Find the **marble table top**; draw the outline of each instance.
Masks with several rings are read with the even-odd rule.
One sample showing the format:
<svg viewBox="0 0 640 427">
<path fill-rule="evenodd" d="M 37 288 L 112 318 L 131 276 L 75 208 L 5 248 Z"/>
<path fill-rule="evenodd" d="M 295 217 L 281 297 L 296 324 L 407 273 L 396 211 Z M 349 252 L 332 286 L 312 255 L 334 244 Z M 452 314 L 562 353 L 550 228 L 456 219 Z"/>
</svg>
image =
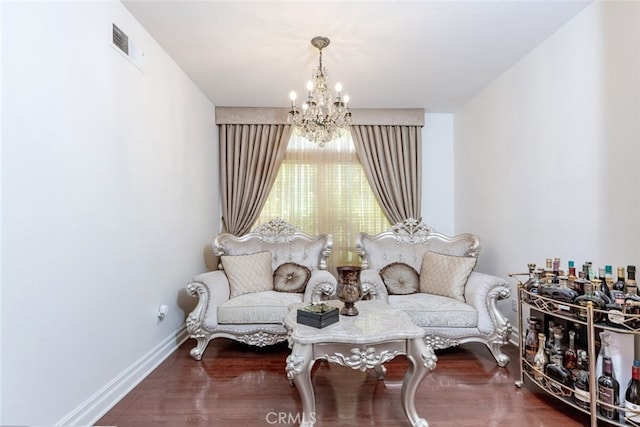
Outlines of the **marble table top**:
<svg viewBox="0 0 640 427">
<path fill-rule="evenodd" d="M 407 314 L 401 310 L 393 308 L 385 302 L 372 300 L 360 301 L 355 304 L 360 314 L 353 316 L 347 316 L 341 315 L 338 322 L 323 328 L 317 328 L 296 323 L 297 309 L 308 305 L 308 303 L 291 304 L 289 313 L 285 316 L 284 324 L 290 333 L 290 339 L 301 344 L 310 344 L 323 342 L 367 344 L 397 339 L 405 339 L 422 338 L 426 333 L 424 329 L 415 325 Z M 341 309 L 343 303 L 337 300 L 331 300 L 323 302 Z"/>
</svg>

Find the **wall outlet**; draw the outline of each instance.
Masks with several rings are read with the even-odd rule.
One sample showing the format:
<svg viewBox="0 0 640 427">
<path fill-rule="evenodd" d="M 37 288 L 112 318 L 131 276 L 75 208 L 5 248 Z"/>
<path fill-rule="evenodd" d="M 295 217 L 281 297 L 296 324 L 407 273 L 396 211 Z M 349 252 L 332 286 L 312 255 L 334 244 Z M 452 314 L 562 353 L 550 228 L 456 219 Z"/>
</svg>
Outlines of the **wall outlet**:
<svg viewBox="0 0 640 427">
<path fill-rule="evenodd" d="M 163 320 L 167 315 L 168 311 L 168 306 L 166 305 L 161 305 L 158 310 L 157 315 L 159 320 Z"/>
<path fill-rule="evenodd" d="M 512 310 L 515 312 L 517 312 L 517 300 L 514 298 L 512 298 Z"/>
</svg>

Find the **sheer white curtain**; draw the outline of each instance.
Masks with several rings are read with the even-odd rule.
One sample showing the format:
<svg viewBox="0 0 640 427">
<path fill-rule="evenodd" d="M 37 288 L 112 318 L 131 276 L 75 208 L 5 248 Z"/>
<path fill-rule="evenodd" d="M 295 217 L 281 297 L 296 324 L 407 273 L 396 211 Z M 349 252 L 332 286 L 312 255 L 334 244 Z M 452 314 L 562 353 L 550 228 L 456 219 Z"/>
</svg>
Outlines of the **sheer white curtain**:
<svg viewBox="0 0 640 427">
<path fill-rule="evenodd" d="M 350 134 L 346 133 L 343 137 L 329 142 L 322 148 L 295 134 L 291 136 L 286 152 L 275 182 L 256 224 L 262 224 L 277 216 L 295 225 L 302 231 L 309 234 L 327 233 L 333 235 L 333 250 L 329 260 L 329 269 L 334 272 L 337 265 L 359 265 L 360 261 L 355 249 L 355 240 L 357 233 L 363 231 L 373 235 L 387 230 L 390 225 L 375 198 L 364 174 L 362 167 L 357 158 L 353 141 Z"/>
</svg>

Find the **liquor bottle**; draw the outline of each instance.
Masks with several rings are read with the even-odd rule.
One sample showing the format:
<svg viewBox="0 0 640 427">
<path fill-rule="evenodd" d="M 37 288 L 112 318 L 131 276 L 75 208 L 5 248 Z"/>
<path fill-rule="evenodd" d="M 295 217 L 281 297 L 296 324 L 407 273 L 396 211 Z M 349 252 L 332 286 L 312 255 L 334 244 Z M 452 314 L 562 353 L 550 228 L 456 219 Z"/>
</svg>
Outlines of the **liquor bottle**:
<svg viewBox="0 0 640 427">
<path fill-rule="evenodd" d="M 566 280 L 564 280 L 565 285 L 560 287 L 560 284 L 543 285 L 539 290 L 539 294 L 553 299 L 559 301 L 568 303 L 572 303 L 575 298 L 580 295 L 575 290 L 571 289 L 566 286 Z M 562 309 L 564 306 L 559 306 L 558 308 Z"/>
<path fill-rule="evenodd" d="M 617 281 L 612 285 L 612 289 L 617 291 L 621 291 L 626 294 L 625 274 L 624 269 L 624 267 L 617 267 Z"/>
<path fill-rule="evenodd" d="M 534 357 L 534 379 L 539 382 L 543 384 L 544 377 L 542 374 L 549 360 L 544 350 L 545 348 L 545 336 L 543 333 L 539 333 L 538 336 L 539 346 L 538 351 Z"/>
<path fill-rule="evenodd" d="M 614 282 L 614 279 L 611 265 L 605 265 L 605 280 L 609 288 L 611 289 Z"/>
<path fill-rule="evenodd" d="M 577 354 L 575 350 L 575 331 L 571 329 L 568 333 L 569 337 L 569 346 L 564 354 L 563 366 L 571 372 L 577 368 Z"/>
<path fill-rule="evenodd" d="M 548 385 L 553 394 L 563 397 L 571 397 L 573 388 L 573 385 L 571 379 L 571 373 L 562 365 L 563 361 L 563 356 L 560 354 L 554 354 L 552 357 L 552 363 L 548 364 L 545 369 L 545 374 L 557 383 L 550 382 Z"/>
<path fill-rule="evenodd" d="M 610 405 L 617 406 L 619 397 L 619 385 L 617 380 L 613 376 L 613 368 L 611 358 L 605 357 L 603 360 L 603 374 L 598 379 L 598 400 L 603 403 Z M 618 412 L 617 409 L 607 406 L 598 404 L 599 408 L 598 411 L 600 415 L 609 420 L 617 420 L 618 416 Z"/>
<path fill-rule="evenodd" d="M 535 317 L 530 317 L 527 319 L 528 323 L 528 329 L 525 338 L 525 360 L 533 365 L 535 354 L 537 353 L 539 346 L 538 336 L 539 330 L 538 332 L 539 319 Z"/>
<path fill-rule="evenodd" d="M 624 314 L 625 295 L 624 268 L 619 266 L 617 269 L 617 281 L 612 284 L 611 294 L 613 299 L 611 304 L 606 305 L 607 315 L 607 323 L 614 326 L 623 328 L 625 319 Z"/>
<path fill-rule="evenodd" d="M 574 281 L 574 289 L 581 295 L 585 294 L 584 293 L 584 284 L 586 283 L 586 279 L 584 278 L 584 274 L 581 270 L 578 274 L 578 278 Z"/>
<path fill-rule="evenodd" d="M 606 317 L 606 323 L 612 326 L 620 328 L 624 328 L 624 324 L 625 320 L 624 312 L 625 296 L 623 292 L 616 290 L 612 290 L 611 292 L 614 299 L 612 303 L 606 304 L 605 309 L 607 310 Z"/>
<path fill-rule="evenodd" d="M 576 281 L 577 277 L 576 272 L 575 265 L 573 260 L 569 260 L 571 261 L 568 261 L 568 272 L 567 276 L 568 280 L 568 285 L 575 290 L 574 282 Z"/>
<path fill-rule="evenodd" d="M 536 264 L 534 263 L 528 263 L 529 273 L 529 279 L 525 282 L 523 286 L 525 290 L 531 294 L 537 295 L 539 293 L 539 289 L 541 285 L 540 276 L 540 272 L 535 270 Z M 532 300 L 532 297 L 525 295 L 524 300 L 528 302 Z"/>
<path fill-rule="evenodd" d="M 599 268 L 599 274 L 598 278 L 601 292 L 606 295 L 609 300 L 609 302 L 604 302 L 609 303 L 613 302 L 613 298 L 611 294 L 611 290 L 608 285 L 606 279 L 605 273 L 605 269 L 603 268 Z"/>
<path fill-rule="evenodd" d="M 546 343 L 544 347 L 544 352 L 547 358 L 547 363 L 549 363 L 552 354 L 554 335 L 555 322 L 553 321 L 549 321 L 548 324 L 548 339 L 546 339 Z"/>
<path fill-rule="evenodd" d="M 561 327 L 558 326 L 553 329 L 553 346 L 551 352 L 551 357 L 557 354 L 564 358 L 564 353 L 566 349 L 564 347 L 562 343 L 563 339 L 563 332 Z"/>
<path fill-rule="evenodd" d="M 553 262 L 551 258 L 546 258 L 545 267 L 543 271 L 543 275 L 546 283 L 552 283 L 553 275 Z"/>
<path fill-rule="evenodd" d="M 625 315 L 629 315 L 631 317 L 625 317 L 626 325 L 633 329 L 637 329 L 640 328 L 640 297 L 637 293 L 636 274 L 636 269 L 634 265 L 627 265 L 627 271 L 626 292 L 623 311 Z"/>
<path fill-rule="evenodd" d="M 554 258 L 553 261 L 552 265 L 553 279 L 553 283 L 558 283 L 558 279 L 561 274 L 560 267 L 560 258 Z"/>
<path fill-rule="evenodd" d="M 640 366 L 635 366 L 635 362 L 632 371 L 632 378 L 625 392 L 625 416 L 626 420 L 636 425 L 640 422 Z"/>
<path fill-rule="evenodd" d="M 590 405 L 589 370 L 588 353 L 584 350 L 578 350 L 578 365 L 574 388 L 574 400 L 577 405 L 586 410 L 590 410 Z"/>
<path fill-rule="evenodd" d="M 593 305 L 594 310 L 593 312 L 593 321 L 597 322 L 601 321 L 603 315 L 602 311 L 594 311 L 597 310 L 603 310 L 605 305 L 603 299 L 593 293 L 593 284 L 590 282 L 584 282 L 584 294 L 579 296 L 574 300 L 574 304 L 585 308 L 590 301 Z M 588 320 L 587 309 L 577 308 L 574 311 L 575 316 L 579 319 L 586 322 Z"/>
<path fill-rule="evenodd" d="M 640 368 L 640 360 L 636 359 L 634 359 L 632 365 L 632 367 L 636 367 Z M 632 381 L 633 381 L 633 378 L 630 378 L 626 386 L 625 390 L 630 386 Z"/>
<path fill-rule="evenodd" d="M 612 303 L 609 290 L 605 282 L 599 279 L 592 279 L 593 287 L 593 293 L 597 296 L 603 300 L 605 305 Z"/>
<path fill-rule="evenodd" d="M 612 355 L 611 348 L 612 334 L 608 331 L 604 330 L 599 332 L 600 342 L 600 349 L 596 361 L 596 374 L 598 377 L 603 374 L 604 359 L 608 357 L 611 361 Z M 615 374 L 612 375 L 615 377 Z"/>
<path fill-rule="evenodd" d="M 582 266 L 582 273 L 583 275 L 585 280 L 591 280 L 590 275 L 590 266 L 588 262 L 585 262 Z"/>
<path fill-rule="evenodd" d="M 627 265 L 627 280 L 625 284 L 626 286 L 626 295 L 637 295 L 636 271 L 635 266 L 634 265 Z"/>
</svg>

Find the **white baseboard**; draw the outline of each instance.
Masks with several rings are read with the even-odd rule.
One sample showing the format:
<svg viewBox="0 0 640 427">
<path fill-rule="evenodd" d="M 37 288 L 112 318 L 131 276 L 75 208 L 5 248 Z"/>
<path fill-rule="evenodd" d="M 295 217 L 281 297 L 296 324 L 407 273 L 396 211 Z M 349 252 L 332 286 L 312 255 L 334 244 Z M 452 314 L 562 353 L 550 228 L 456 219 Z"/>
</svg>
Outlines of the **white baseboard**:
<svg viewBox="0 0 640 427">
<path fill-rule="evenodd" d="M 185 323 L 182 326 L 126 369 L 106 385 L 69 414 L 56 423 L 56 426 L 89 426 L 93 425 L 116 404 L 180 346 L 188 337 Z"/>
<path fill-rule="evenodd" d="M 510 339 L 510 343 L 517 347 L 519 346 L 520 337 L 519 336 L 519 331 L 515 330 L 513 330 Z"/>
</svg>

